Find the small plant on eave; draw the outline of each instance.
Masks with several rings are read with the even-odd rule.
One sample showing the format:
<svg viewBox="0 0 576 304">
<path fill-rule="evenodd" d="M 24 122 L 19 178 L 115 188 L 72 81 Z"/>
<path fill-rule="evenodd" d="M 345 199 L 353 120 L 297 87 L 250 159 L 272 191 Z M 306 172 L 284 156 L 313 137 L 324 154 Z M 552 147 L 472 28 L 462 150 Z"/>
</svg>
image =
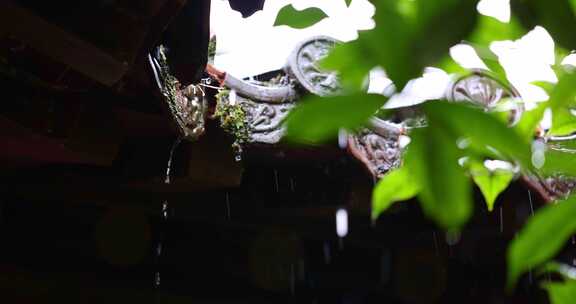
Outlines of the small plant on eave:
<svg viewBox="0 0 576 304">
<path fill-rule="evenodd" d="M 247 117 L 246 112 L 240 104 L 230 104 L 228 99 L 230 92 L 229 90 L 222 90 L 216 95 L 217 105 L 213 117 L 219 119 L 221 126 L 225 131 L 233 136 L 234 140 L 232 147 L 234 151 L 237 155 L 241 154 L 243 145 L 249 142 L 250 138 L 249 134 L 250 132 L 249 126 L 247 122 Z"/>
</svg>

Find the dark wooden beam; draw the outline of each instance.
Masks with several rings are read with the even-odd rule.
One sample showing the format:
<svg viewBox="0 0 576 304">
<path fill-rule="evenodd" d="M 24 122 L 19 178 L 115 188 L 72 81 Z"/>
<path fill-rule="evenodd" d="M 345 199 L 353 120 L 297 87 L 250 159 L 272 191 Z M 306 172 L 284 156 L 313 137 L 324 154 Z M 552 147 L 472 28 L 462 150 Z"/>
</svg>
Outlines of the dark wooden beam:
<svg viewBox="0 0 576 304">
<path fill-rule="evenodd" d="M 123 76 L 129 67 L 129 63 L 120 61 L 104 51 L 55 25 L 37 16 L 32 12 L 8 0 L 0 3 L 0 36 L 6 35 L 14 37 L 47 56 L 70 67 L 75 70 L 105 85 L 113 85 Z"/>
</svg>

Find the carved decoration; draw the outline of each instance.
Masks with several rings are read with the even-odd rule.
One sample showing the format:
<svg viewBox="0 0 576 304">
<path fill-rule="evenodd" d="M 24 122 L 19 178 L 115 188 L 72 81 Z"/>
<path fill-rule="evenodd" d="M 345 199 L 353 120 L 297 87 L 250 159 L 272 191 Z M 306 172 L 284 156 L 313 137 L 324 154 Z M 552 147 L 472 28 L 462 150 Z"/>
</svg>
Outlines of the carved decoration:
<svg viewBox="0 0 576 304">
<path fill-rule="evenodd" d="M 491 111 L 509 111 L 510 115 L 509 120 L 510 124 L 512 125 L 518 122 L 524 110 L 521 103 L 517 102 L 520 98 L 519 94 L 515 89 L 500 82 L 482 70 L 477 70 L 469 75 L 459 78 L 453 83 L 449 89 L 447 99 L 454 101 L 462 101 L 469 102 Z M 509 101 L 508 103 L 504 104 L 505 101 Z"/>
<path fill-rule="evenodd" d="M 286 70 L 288 74 L 295 78 L 304 89 L 311 93 L 322 96 L 333 95 L 341 89 L 336 72 L 325 71 L 319 68 L 318 64 L 339 41 L 326 36 L 317 36 L 306 40 L 299 44 L 292 53 L 289 58 Z"/>
<path fill-rule="evenodd" d="M 399 143 L 399 134 L 389 134 L 384 136 L 377 133 L 371 129 L 363 128 L 353 135 L 348 135 L 348 148 L 351 154 L 361 162 L 375 178 L 380 178 L 389 171 L 399 166 L 401 161 L 401 149 Z"/>
<path fill-rule="evenodd" d="M 155 77 L 159 89 L 164 97 L 164 100 L 173 120 L 176 124 L 183 138 L 189 140 L 195 140 L 204 133 L 205 125 L 205 118 L 207 107 L 203 90 L 199 86 L 191 85 L 183 88 L 177 78 L 172 75 L 169 69 L 163 45 L 156 49 L 154 56 L 149 55 L 148 59 Z"/>
<path fill-rule="evenodd" d="M 549 192 L 552 197 L 557 198 L 565 198 L 571 194 L 576 187 L 576 178 L 559 175 L 560 176 L 555 176 L 546 178 L 543 182 L 547 191 Z"/>
<path fill-rule="evenodd" d="M 280 141 L 285 132 L 285 129 L 282 124 L 289 112 L 295 105 L 295 103 L 291 103 L 273 104 L 256 102 L 246 98 L 238 97 L 238 101 L 241 104 L 245 111 L 249 127 L 249 141 L 253 143 L 259 143 L 274 144 Z"/>
<path fill-rule="evenodd" d="M 285 132 L 283 125 L 283 121 L 289 113 L 291 109 L 295 107 L 295 102 L 275 103 L 267 103 L 251 99 L 238 95 L 234 92 L 221 98 L 219 102 L 221 102 L 229 106 L 232 104 L 240 105 L 245 115 L 245 120 L 248 138 L 244 142 L 252 143 L 276 144 L 281 140 Z"/>
</svg>

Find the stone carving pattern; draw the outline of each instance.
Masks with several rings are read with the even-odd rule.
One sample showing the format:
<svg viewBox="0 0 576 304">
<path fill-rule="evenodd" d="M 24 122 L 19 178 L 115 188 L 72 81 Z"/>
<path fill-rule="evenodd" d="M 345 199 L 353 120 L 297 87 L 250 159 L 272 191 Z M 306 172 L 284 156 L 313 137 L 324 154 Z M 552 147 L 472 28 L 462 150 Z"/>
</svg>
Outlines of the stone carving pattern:
<svg viewBox="0 0 576 304">
<path fill-rule="evenodd" d="M 519 100 L 519 94 L 512 88 L 508 88 L 482 71 L 477 71 L 472 74 L 464 77 L 456 81 L 451 88 L 449 99 L 456 101 L 466 101 L 477 105 L 487 110 L 503 110 L 496 107 L 502 105 L 502 101 L 506 98 L 512 97 Z M 517 102 L 513 102 L 508 104 L 505 109 L 509 111 L 510 115 L 509 120 L 510 124 L 512 125 L 518 122 L 523 112 L 523 107 L 521 103 Z"/>
<path fill-rule="evenodd" d="M 311 93 L 322 96 L 333 95 L 339 91 L 341 87 L 336 72 L 321 70 L 318 64 L 339 41 L 325 36 L 318 36 L 307 40 L 301 43 L 290 56 L 287 68 L 287 72 L 292 76 L 298 80 L 299 84 Z"/>
<path fill-rule="evenodd" d="M 238 96 L 238 100 L 246 113 L 247 120 L 249 125 L 250 135 L 250 142 L 255 143 L 259 143 L 274 144 L 280 141 L 285 132 L 285 129 L 282 124 L 289 112 L 295 105 L 294 103 L 272 104 L 256 102 L 249 99 Z"/>
<path fill-rule="evenodd" d="M 349 136 L 349 148 L 354 156 L 359 159 L 372 174 L 376 178 L 380 178 L 389 171 L 399 166 L 400 164 L 402 152 L 399 143 L 399 136 L 395 135 L 382 136 L 369 129 L 362 129 L 355 134 Z"/>
</svg>

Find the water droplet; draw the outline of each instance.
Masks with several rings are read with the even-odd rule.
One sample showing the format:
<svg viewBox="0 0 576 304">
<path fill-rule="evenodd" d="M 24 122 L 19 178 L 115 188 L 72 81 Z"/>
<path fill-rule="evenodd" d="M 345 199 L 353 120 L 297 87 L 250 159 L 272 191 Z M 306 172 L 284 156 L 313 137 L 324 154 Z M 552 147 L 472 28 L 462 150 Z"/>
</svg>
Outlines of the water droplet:
<svg viewBox="0 0 576 304">
<path fill-rule="evenodd" d="M 337 210 L 336 215 L 336 227 L 337 235 L 341 238 L 345 237 L 348 233 L 348 213 L 346 209 L 341 208 Z"/>
<path fill-rule="evenodd" d="M 461 138 L 457 140 L 457 144 L 458 148 L 463 149 L 465 149 L 469 147 L 470 145 L 470 140 L 466 138 Z"/>
<path fill-rule="evenodd" d="M 534 214 L 534 209 L 532 199 L 531 191 L 529 189 L 528 191 L 528 195 L 529 203 L 532 217 Z"/>
<path fill-rule="evenodd" d="M 440 256 L 439 248 L 437 239 L 437 235 L 435 231 L 431 234 L 433 235 L 433 240 L 435 252 L 437 256 Z"/>
<path fill-rule="evenodd" d="M 532 144 L 532 153 L 531 160 L 533 165 L 538 169 L 542 168 L 544 166 L 545 162 L 545 158 L 546 144 L 541 140 L 535 140 Z"/>
<path fill-rule="evenodd" d="M 226 217 L 229 221 L 231 218 L 231 214 L 229 198 L 229 194 L 227 191 L 225 194 L 225 203 L 226 213 Z"/>
<path fill-rule="evenodd" d="M 275 168 L 274 173 L 275 189 L 275 190 L 278 194 L 279 190 L 279 181 L 278 172 Z"/>
<path fill-rule="evenodd" d="M 503 234 L 504 232 L 504 224 L 503 211 L 503 207 L 501 207 L 499 208 L 500 224 L 500 233 Z"/>
<path fill-rule="evenodd" d="M 160 274 L 161 273 L 157 272 L 155 274 L 155 286 L 158 287 L 160 286 L 161 282 L 160 278 Z"/>
<path fill-rule="evenodd" d="M 458 232 L 447 232 L 445 237 L 446 241 L 446 242 L 449 246 L 453 246 L 457 244 L 458 244 L 461 239 L 461 234 Z"/>
<path fill-rule="evenodd" d="M 328 242 L 324 242 L 323 247 L 324 260 L 325 264 L 330 264 L 331 260 L 331 251 L 330 246 Z"/>
<path fill-rule="evenodd" d="M 242 161 L 242 157 L 240 153 L 239 153 L 235 155 L 235 161 L 238 162 Z"/>
</svg>

